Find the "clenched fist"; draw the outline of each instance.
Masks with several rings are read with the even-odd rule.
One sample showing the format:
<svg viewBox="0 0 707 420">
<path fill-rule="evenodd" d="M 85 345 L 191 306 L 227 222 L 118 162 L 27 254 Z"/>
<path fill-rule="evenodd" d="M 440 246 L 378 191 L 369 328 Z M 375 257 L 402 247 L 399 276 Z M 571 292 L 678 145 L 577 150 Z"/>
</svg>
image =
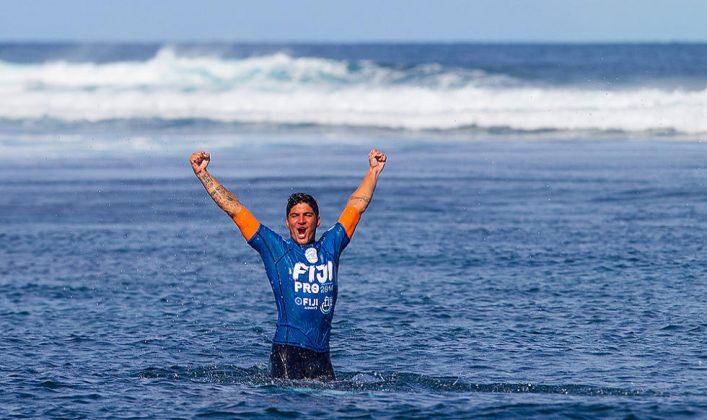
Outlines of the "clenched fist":
<svg viewBox="0 0 707 420">
<path fill-rule="evenodd" d="M 209 153 L 201 151 L 203 152 L 195 152 L 191 154 L 190 158 L 190 162 L 193 170 L 196 175 L 200 174 L 208 165 L 210 161 L 210 157 Z"/>
<path fill-rule="evenodd" d="M 387 160 L 387 156 L 380 151 L 376 149 L 372 149 L 369 154 L 369 162 L 370 168 L 379 173 L 383 170 L 384 167 Z"/>
</svg>

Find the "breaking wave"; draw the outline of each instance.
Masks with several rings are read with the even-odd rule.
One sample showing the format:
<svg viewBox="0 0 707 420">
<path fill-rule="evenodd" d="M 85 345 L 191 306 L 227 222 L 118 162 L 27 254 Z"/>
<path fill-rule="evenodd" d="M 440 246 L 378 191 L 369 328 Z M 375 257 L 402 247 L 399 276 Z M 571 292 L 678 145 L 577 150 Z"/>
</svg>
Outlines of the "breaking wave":
<svg viewBox="0 0 707 420">
<path fill-rule="evenodd" d="M 388 66 L 364 60 L 347 61 L 310 57 L 295 57 L 281 53 L 232 60 L 215 56 L 181 56 L 166 46 L 148 60 L 101 63 L 56 61 L 27 64 L 0 61 L 0 121 L 28 125 L 50 120 L 72 124 L 95 123 L 110 121 L 206 121 L 229 124 L 298 125 L 420 131 L 508 130 L 519 132 L 555 131 L 568 132 L 648 132 L 700 136 L 707 132 L 707 89 L 697 90 L 646 86 L 602 87 L 537 84 L 477 69 L 453 68 L 431 63 L 408 66 Z"/>
</svg>

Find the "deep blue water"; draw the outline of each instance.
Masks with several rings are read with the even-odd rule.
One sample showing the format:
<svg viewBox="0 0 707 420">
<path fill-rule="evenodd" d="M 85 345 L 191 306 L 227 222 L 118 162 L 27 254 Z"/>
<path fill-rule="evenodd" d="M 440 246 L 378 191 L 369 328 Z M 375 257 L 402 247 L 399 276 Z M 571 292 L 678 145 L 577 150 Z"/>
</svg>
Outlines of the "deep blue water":
<svg viewBox="0 0 707 420">
<path fill-rule="evenodd" d="M 198 417 L 202 416 L 453 417 L 704 417 L 707 413 L 707 308 L 705 147 L 697 142 L 563 141 L 418 142 L 381 138 L 373 140 L 391 156 L 372 204 L 341 260 L 339 297 L 331 345 L 337 383 L 270 381 L 266 365 L 277 313 L 258 255 L 246 245 L 231 222 L 210 200 L 191 173 L 185 155 L 162 152 L 6 162 L 0 170 L 0 380 L 0 417 Z M 212 173 L 234 191 L 263 222 L 285 234 L 282 217 L 286 197 L 295 190 L 307 190 L 319 198 L 324 226 L 332 223 L 365 171 L 367 144 L 319 144 L 241 145 L 214 151 Z"/>
</svg>

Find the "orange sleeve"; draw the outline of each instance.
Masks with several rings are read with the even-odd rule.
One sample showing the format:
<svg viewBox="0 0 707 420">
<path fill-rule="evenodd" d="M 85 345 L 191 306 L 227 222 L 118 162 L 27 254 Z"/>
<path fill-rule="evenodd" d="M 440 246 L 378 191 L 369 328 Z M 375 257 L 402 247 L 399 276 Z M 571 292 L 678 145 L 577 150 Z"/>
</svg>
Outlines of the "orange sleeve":
<svg viewBox="0 0 707 420">
<path fill-rule="evenodd" d="M 355 207 L 351 206 L 347 206 L 342 213 L 338 221 L 343 225 L 349 238 L 351 238 L 360 219 L 361 214 Z"/>
<path fill-rule="evenodd" d="M 248 241 L 252 238 L 257 231 L 261 223 L 243 206 L 240 211 L 233 217 L 234 222 L 236 223 L 244 237 Z"/>
</svg>

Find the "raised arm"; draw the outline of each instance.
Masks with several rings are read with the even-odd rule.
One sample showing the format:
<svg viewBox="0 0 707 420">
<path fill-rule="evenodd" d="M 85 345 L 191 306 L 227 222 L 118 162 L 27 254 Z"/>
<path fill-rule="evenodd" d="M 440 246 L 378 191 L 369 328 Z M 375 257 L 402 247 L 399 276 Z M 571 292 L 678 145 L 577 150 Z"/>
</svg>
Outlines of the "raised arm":
<svg viewBox="0 0 707 420">
<path fill-rule="evenodd" d="M 383 153 L 376 149 L 372 149 L 369 154 L 369 168 L 363 180 L 360 185 L 348 200 L 346 208 L 338 220 L 345 228 L 349 237 L 351 237 L 358 223 L 361 214 L 363 214 L 369 205 L 376 187 L 377 181 L 380 174 L 384 168 L 388 157 Z"/>
<path fill-rule="evenodd" d="M 209 195 L 219 207 L 227 213 L 238 226 L 244 237 L 248 240 L 253 236 L 258 229 L 260 224 L 241 203 L 236 196 L 217 181 L 206 169 L 210 161 L 210 155 L 206 152 L 195 152 L 190 157 L 190 163 L 195 174 L 201 182 Z"/>
</svg>

